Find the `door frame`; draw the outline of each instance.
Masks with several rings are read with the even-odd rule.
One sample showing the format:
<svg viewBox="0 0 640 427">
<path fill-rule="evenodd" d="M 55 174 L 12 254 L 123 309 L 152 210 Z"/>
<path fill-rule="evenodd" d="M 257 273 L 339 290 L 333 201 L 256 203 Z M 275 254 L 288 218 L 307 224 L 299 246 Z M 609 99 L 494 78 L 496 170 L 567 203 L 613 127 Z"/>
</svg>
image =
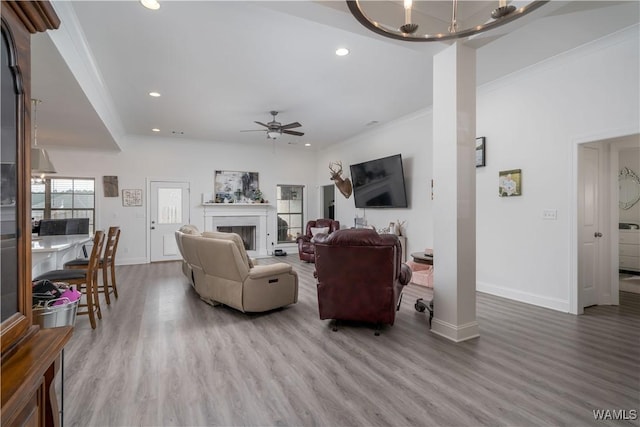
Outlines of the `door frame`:
<svg viewBox="0 0 640 427">
<path fill-rule="evenodd" d="M 608 234 L 609 248 L 608 252 L 611 288 L 610 292 L 611 298 L 609 304 L 619 305 L 618 254 L 618 205 L 612 201 L 613 194 L 617 194 L 617 174 L 611 173 L 618 170 L 619 161 L 618 156 L 621 145 L 610 144 L 614 139 L 640 134 L 640 127 L 621 129 L 612 129 L 601 133 L 574 137 L 571 142 L 570 194 L 569 236 L 570 240 L 569 249 L 569 314 L 583 314 L 584 310 L 580 303 L 578 276 L 579 231 L 578 210 L 578 196 L 579 186 L 578 175 L 579 149 L 582 144 L 591 143 L 598 143 L 607 144 L 607 148 L 603 151 L 608 154 L 609 160 L 605 165 L 608 170 L 602 171 L 601 176 L 608 176 L 600 187 L 607 186 L 611 197 L 607 198 L 607 206 L 602 206 L 602 197 L 600 201 L 600 211 L 602 215 L 603 232 Z M 603 289 L 598 288 L 598 300 L 600 301 Z"/>
<path fill-rule="evenodd" d="M 318 218 L 322 218 L 329 217 L 324 215 L 324 210 L 326 203 L 327 205 L 327 201 L 325 198 L 325 188 L 330 187 L 332 187 L 333 191 L 334 209 L 334 220 L 336 219 L 335 210 L 335 184 L 331 184 L 321 185 L 319 188 L 320 197 L 320 201 L 319 205 L 322 212 L 321 211 L 321 216 L 318 216 Z"/>
<path fill-rule="evenodd" d="M 189 183 L 188 201 L 187 223 L 191 224 L 191 182 L 189 179 L 167 178 L 147 177 L 145 180 L 146 191 L 145 204 L 146 204 L 145 213 L 146 218 L 145 221 L 146 251 L 145 258 L 147 263 L 151 263 L 151 235 L 150 231 L 151 223 L 151 206 L 150 201 L 151 197 L 151 182 L 166 182 Z"/>
</svg>

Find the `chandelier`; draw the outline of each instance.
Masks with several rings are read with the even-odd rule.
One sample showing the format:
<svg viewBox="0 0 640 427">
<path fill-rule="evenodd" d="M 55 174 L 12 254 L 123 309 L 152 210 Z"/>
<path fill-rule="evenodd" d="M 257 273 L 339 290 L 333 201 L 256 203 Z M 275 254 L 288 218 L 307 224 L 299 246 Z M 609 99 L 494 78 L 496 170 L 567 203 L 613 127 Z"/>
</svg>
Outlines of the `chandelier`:
<svg viewBox="0 0 640 427">
<path fill-rule="evenodd" d="M 518 8 L 512 4 L 508 4 L 507 0 L 500 0 L 496 2 L 480 1 L 420 1 L 415 3 L 421 7 L 414 7 L 412 0 L 405 0 L 403 5 L 404 13 L 400 10 L 400 2 L 394 1 L 386 1 L 347 0 L 347 4 L 350 11 L 361 24 L 372 31 L 389 38 L 408 41 L 443 41 L 467 37 L 499 27 L 527 14 L 546 4 L 550 0 L 540 0 L 525 2 L 511 2 L 511 3 L 526 3 Z M 447 9 L 451 11 L 446 18 L 439 12 L 439 16 L 431 15 L 430 10 L 442 9 L 445 4 Z M 415 18 L 416 13 L 424 17 L 425 23 L 418 23 L 412 19 L 412 12 Z M 464 9 L 474 10 L 475 16 L 470 13 L 462 19 L 459 13 Z M 446 20 L 446 28 L 438 28 L 437 24 Z M 484 14 L 482 8 L 488 5 L 488 13 Z M 380 22 L 383 18 L 387 23 Z"/>
</svg>

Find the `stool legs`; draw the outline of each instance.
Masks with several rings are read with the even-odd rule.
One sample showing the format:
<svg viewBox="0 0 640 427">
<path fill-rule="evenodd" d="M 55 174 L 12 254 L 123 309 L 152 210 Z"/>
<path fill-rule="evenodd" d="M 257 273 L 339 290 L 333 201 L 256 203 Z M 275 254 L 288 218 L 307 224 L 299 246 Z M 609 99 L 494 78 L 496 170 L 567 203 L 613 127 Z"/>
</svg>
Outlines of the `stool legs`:
<svg viewBox="0 0 640 427">
<path fill-rule="evenodd" d="M 86 303 L 87 311 L 92 329 L 96 329 L 95 308 L 95 302 L 94 304 L 95 293 L 91 284 L 90 280 L 83 285 L 84 289 L 84 293 L 86 298 Z"/>
<path fill-rule="evenodd" d="M 105 296 L 105 301 L 107 305 L 110 305 L 110 297 L 108 275 L 108 268 L 107 264 L 108 264 L 105 260 L 102 264 L 102 268 L 103 284 L 102 286 L 103 292 Z"/>
<path fill-rule="evenodd" d="M 96 311 L 98 319 L 102 319 L 101 309 L 99 299 L 98 281 L 97 272 L 96 272 L 92 282 L 92 287 L 94 298 L 94 304 L 96 308 Z"/>
<path fill-rule="evenodd" d="M 117 286 L 116 283 L 115 266 L 115 262 L 111 262 L 110 268 L 111 272 L 111 286 L 113 289 L 114 294 L 115 298 L 118 298 Z"/>
<path fill-rule="evenodd" d="M 105 302 L 109 305 L 111 301 L 110 295 L 112 289 L 115 298 L 118 298 L 118 294 L 116 280 L 115 269 L 115 265 L 113 262 L 103 263 L 102 268 L 102 291 L 105 296 Z M 110 274 L 110 280 L 108 279 Z"/>
</svg>

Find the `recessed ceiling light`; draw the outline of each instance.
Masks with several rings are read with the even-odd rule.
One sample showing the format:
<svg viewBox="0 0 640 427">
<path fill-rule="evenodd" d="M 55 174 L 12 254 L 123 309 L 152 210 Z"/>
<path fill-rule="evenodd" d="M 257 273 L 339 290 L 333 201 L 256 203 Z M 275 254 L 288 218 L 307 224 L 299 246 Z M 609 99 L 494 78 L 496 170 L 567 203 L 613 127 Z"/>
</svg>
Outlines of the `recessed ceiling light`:
<svg viewBox="0 0 640 427">
<path fill-rule="evenodd" d="M 312 146 L 310 145 L 312 144 L 308 143 L 303 144 L 307 147 Z"/>
<path fill-rule="evenodd" d="M 152 10 L 158 10 L 160 7 L 160 5 L 158 1 L 156 0 L 140 0 L 140 2 L 144 7 L 149 9 Z"/>
<path fill-rule="evenodd" d="M 160 129 L 156 128 L 153 128 L 152 131 L 155 132 L 160 132 Z"/>
<path fill-rule="evenodd" d="M 339 48 L 334 52 L 339 56 L 345 56 L 349 54 L 349 49 L 345 48 Z"/>
<path fill-rule="evenodd" d="M 159 97 L 162 95 L 158 92 L 149 92 L 149 95 L 153 97 Z"/>
</svg>

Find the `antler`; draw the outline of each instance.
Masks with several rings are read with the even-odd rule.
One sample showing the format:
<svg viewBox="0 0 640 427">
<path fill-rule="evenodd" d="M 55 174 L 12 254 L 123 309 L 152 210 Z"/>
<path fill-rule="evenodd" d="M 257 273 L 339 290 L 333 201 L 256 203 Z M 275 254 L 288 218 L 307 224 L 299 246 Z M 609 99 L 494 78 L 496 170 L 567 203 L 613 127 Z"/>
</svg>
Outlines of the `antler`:
<svg viewBox="0 0 640 427">
<path fill-rule="evenodd" d="M 329 164 L 329 168 L 332 173 L 332 177 L 339 177 L 342 173 L 342 162 L 340 161 L 336 161 L 338 162 L 330 162 Z M 336 171 L 333 166 L 336 165 L 337 165 L 339 169 Z"/>
</svg>

